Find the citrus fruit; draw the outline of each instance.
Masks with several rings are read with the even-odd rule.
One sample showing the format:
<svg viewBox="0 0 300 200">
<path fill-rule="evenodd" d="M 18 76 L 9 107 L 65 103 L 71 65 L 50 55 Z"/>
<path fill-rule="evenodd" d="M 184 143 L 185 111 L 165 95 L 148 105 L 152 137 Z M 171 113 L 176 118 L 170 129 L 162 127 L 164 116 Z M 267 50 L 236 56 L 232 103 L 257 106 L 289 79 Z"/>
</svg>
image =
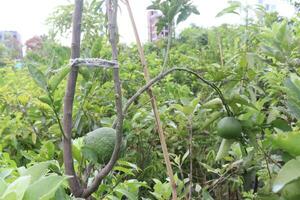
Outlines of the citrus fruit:
<svg viewBox="0 0 300 200">
<path fill-rule="evenodd" d="M 239 121 L 233 117 L 224 117 L 218 122 L 217 127 L 217 132 L 220 137 L 227 139 L 237 139 L 241 137 L 242 129 L 241 125 Z"/>
<path fill-rule="evenodd" d="M 91 132 L 87 133 L 83 140 L 83 147 L 82 149 L 84 157 L 88 159 L 98 163 L 103 164 L 108 162 L 113 152 L 116 139 L 116 132 L 114 129 L 107 127 L 103 127 L 95 130 Z"/>
</svg>

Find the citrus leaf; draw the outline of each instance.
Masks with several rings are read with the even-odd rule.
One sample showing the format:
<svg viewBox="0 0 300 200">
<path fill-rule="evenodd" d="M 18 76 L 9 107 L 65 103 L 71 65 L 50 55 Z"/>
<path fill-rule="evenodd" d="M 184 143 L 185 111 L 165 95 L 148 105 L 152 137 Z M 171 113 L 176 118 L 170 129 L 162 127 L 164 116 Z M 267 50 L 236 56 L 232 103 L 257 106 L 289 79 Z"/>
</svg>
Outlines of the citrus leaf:
<svg viewBox="0 0 300 200">
<path fill-rule="evenodd" d="M 63 182 L 63 181 L 67 179 L 67 177 L 59 176 L 55 174 L 53 174 L 48 176 L 40 178 L 40 179 L 28 187 L 28 189 L 27 189 L 23 200 L 48 200 L 55 196 L 55 193 L 59 187 L 60 187 Z"/>
<path fill-rule="evenodd" d="M 31 183 L 32 183 L 36 181 L 46 174 L 49 170 L 48 169 L 51 164 L 53 164 L 53 162 L 47 161 L 45 162 L 41 162 L 30 167 L 26 169 L 22 168 L 20 168 L 18 169 L 21 176 L 27 176 L 27 175 L 31 176 Z"/>
<path fill-rule="evenodd" d="M 227 155 L 229 151 L 231 146 L 234 142 L 234 140 L 222 139 L 221 145 L 220 146 L 216 157 L 215 160 L 218 161 L 220 160 Z"/>
<path fill-rule="evenodd" d="M 2 196 L 5 191 L 7 187 L 7 185 L 5 181 L 1 178 L 0 179 L 0 198 Z"/>
<path fill-rule="evenodd" d="M 62 68 L 59 72 L 60 73 L 55 74 L 50 80 L 49 83 L 49 87 L 53 93 L 57 88 L 58 86 L 61 82 L 66 76 L 70 71 L 70 67 L 66 67 Z"/>
<path fill-rule="evenodd" d="M 120 193 L 125 196 L 130 200 L 135 200 L 138 198 L 136 196 L 124 189 L 118 189 L 120 188 L 116 189 L 115 190 L 115 191 Z"/>
<path fill-rule="evenodd" d="M 274 181 L 272 188 L 272 190 L 275 194 L 276 193 L 282 190 L 287 184 L 300 178 L 300 170 L 299 172 L 300 164 L 300 158 L 298 157 L 295 159 L 293 159 L 289 161 L 282 167 Z"/>
<path fill-rule="evenodd" d="M 34 80 L 38 86 L 46 91 L 47 91 L 47 83 L 45 75 L 37 68 L 32 64 L 28 64 L 28 69 L 31 76 Z"/>
<path fill-rule="evenodd" d="M 274 149 L 280 149 L 288 153 L 292 156 L 299 156 L 300 154 L 300 144 L 299 146 L 300 140 L 300 132 L 293 131 L 295 132 L 288 132 L 278 133 L 275 135 L 270 136 L 269 139 Z"/>
<path fill-rule="evenodd" d="M 241 3 L 237 1 L 233 1 L 230 6 L 224 9 L 217 14 L 216 17 L 220 17 L 226 14 L 230 14 L 228 13 L 235 14 L 240 14 L 236 11 L 241 5 Z"/>
<path fill-rule="evenodd" d="M 10 184 L 8 185 L 5 191 L 1 197 L 0 196 L 0 200 L 22 200 L 26 190 L 28 187 L 29 186 L 31 177 L 29 176 L 22 176 L 20 177 Z"/>
</svg>

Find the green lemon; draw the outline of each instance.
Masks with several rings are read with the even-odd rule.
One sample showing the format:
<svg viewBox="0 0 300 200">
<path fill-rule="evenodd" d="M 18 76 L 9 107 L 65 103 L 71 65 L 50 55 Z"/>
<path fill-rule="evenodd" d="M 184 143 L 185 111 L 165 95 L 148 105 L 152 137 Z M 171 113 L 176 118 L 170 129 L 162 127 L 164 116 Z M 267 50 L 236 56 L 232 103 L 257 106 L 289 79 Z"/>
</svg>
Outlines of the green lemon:
<svg viewBox="0 0 300 200">
<path fill-rule="evenodd" d="M 217 127 L 217 132 L 220 137 L 227 139 L 237 139 L 241 138 L 242 134 L 242 127 L 239 121 L 233 117 L 224 117 L 218 122 Z"/>
<path fill-rule="evenodd" d="M 116 138 L 116 132 L 114 129 L 107 127 L 103 127 L 95 130 L 91 132 L 87 133 L 83 140 L 83 147 L 82 149 L 84 157 L 88 159 L 89 160 L 102 164 L 104 164 L 108 162 L 113 152 L 115 144 Z"/>
</svg>

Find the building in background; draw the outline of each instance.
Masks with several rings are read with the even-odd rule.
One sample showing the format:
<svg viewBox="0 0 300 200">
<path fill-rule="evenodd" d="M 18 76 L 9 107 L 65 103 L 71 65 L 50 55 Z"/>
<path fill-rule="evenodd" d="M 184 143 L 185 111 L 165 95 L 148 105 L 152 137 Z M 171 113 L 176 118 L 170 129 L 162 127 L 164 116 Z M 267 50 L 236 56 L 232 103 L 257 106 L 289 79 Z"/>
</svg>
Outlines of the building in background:
<svg viewBox="0 0 300 200">
<path fill-rule="evenodd" d="M 277 12 L 281 15 L 287 17 L 289 17 L 295 14 L 295 10 L 296 11 L 294 7 L 289 1 L 290 0 L 250 0 L 250 2 L 253 1 L 252 3 L 262 5 L 268 13 L 269 12 Z"/>
<path fill-rule="evenodd" d="M 277 11 L 276 1 L 275 3 L 275 1 L 263 0 L 258 0 L 258 4 L 262 5 L 266 10 L 268 12 L 273 12 Z"/>
<path fill-rule="evenodd" d="M 4 44 L 4 45 L 9 52 L 9 57 L 13 58 L 14 59 L 19 59 L 23 57 L 22 47 L 21 38 L 20 34 L 16 31 L 0 31 L 0 43 Z"/>
<path fill-rule="evenodd" d="M 156 10 L 151 10 L 149 11 L 148 12 L 147 18 L 148 24 L 148 38 L 149 42 L 153 42 L 163 38 L 167 37 L 169 33 L 167 27 L 164 27 L 161 32 L 158 32 L 156 24 L 158 23 L 159 19 L 162 15 L 162 14 L 160 11 Z"/>
</svg>

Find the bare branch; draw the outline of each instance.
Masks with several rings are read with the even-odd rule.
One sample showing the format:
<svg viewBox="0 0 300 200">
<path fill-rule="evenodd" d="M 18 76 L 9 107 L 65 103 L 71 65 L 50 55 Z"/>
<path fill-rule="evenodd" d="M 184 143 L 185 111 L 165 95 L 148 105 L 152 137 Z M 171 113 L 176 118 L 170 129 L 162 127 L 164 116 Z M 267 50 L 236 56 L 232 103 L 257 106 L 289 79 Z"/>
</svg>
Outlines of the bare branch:
<svg viewBox="0 0 300 200">
<path fill-rule="evenodd" d="M 196 72 L 190 69 L 186 68 L 171 68 L 161 73 L 157 76 L 151 80 L 145 85 L 141 88 L 128 100 L 123 109 L 123 113 L 125 116 L 129 108 L 136 99 L 142 94 L 155 84 L 156 84 L 168 75 L 175 71 L 182 71 L 192 74 L 198 78 L 198 79 L 206 84 L 216 91 L 222 102 L 225 107 L 228 106 L 224 97 L 222 93 L 218 87 L 213 83 L 210 82 L 203 78 Z M 112 126 L 114 128 L 116 127 L 117 121 L 118 120 L 115 120 Z"/>
<path fill-rule="evenodd" d="M 65 170 L 65 174 L 72 177 L 68 179 L 71 191 L 75 197 L 80 197 L 83 191 L 82 186 L 81 186 L 75 171 L 72 153 L 72 111 L 74 99 L 76 83 L 77 78 L 78 74 L 78 67 L 72 67 L 68 80 L 64 100 L 64 106 L 63 125 L 65 136 L 64 134 L 63 141 L 63 150 Z M 75 0 L 75 9 L 73 15 L 73 27 L 72 34 L 71 57 L 73 59 L 80 57 L 80 46 L 81 26 L 81 22 L 83 7 L 83 0 Z"/>
<path fill-rule="evenodd" d="M 115 91 L 115 99 L 117 115 L 117 121 L 115 129 L 116 129 L 116 141 L 113 153 L 111 157 L 109 162 L 101 170 L 95 177 L 93 181 L 89 187 L 83 191 L 83 197 L 85 198 L 89 197 L 92 193 L 96 191 L 101 183 L 104 177 L 108 175 L 113 168 L 119 156 L 119 153 L 122 141 L 122 132 L 123 120 L 122 101 L 121 84 L 119 74 L 119 68 L 114 68 L 113 75 L 114 79 Z M 106 0 L 107 14 L 108 18 L 109 38 L 112 48 L 112 56 L 114 61 L 116 62 L 118 57 L 117 44 L 117 37 L 118 33 L 117 26 L 117 16 L 118 0 Z"/>
</svg>

